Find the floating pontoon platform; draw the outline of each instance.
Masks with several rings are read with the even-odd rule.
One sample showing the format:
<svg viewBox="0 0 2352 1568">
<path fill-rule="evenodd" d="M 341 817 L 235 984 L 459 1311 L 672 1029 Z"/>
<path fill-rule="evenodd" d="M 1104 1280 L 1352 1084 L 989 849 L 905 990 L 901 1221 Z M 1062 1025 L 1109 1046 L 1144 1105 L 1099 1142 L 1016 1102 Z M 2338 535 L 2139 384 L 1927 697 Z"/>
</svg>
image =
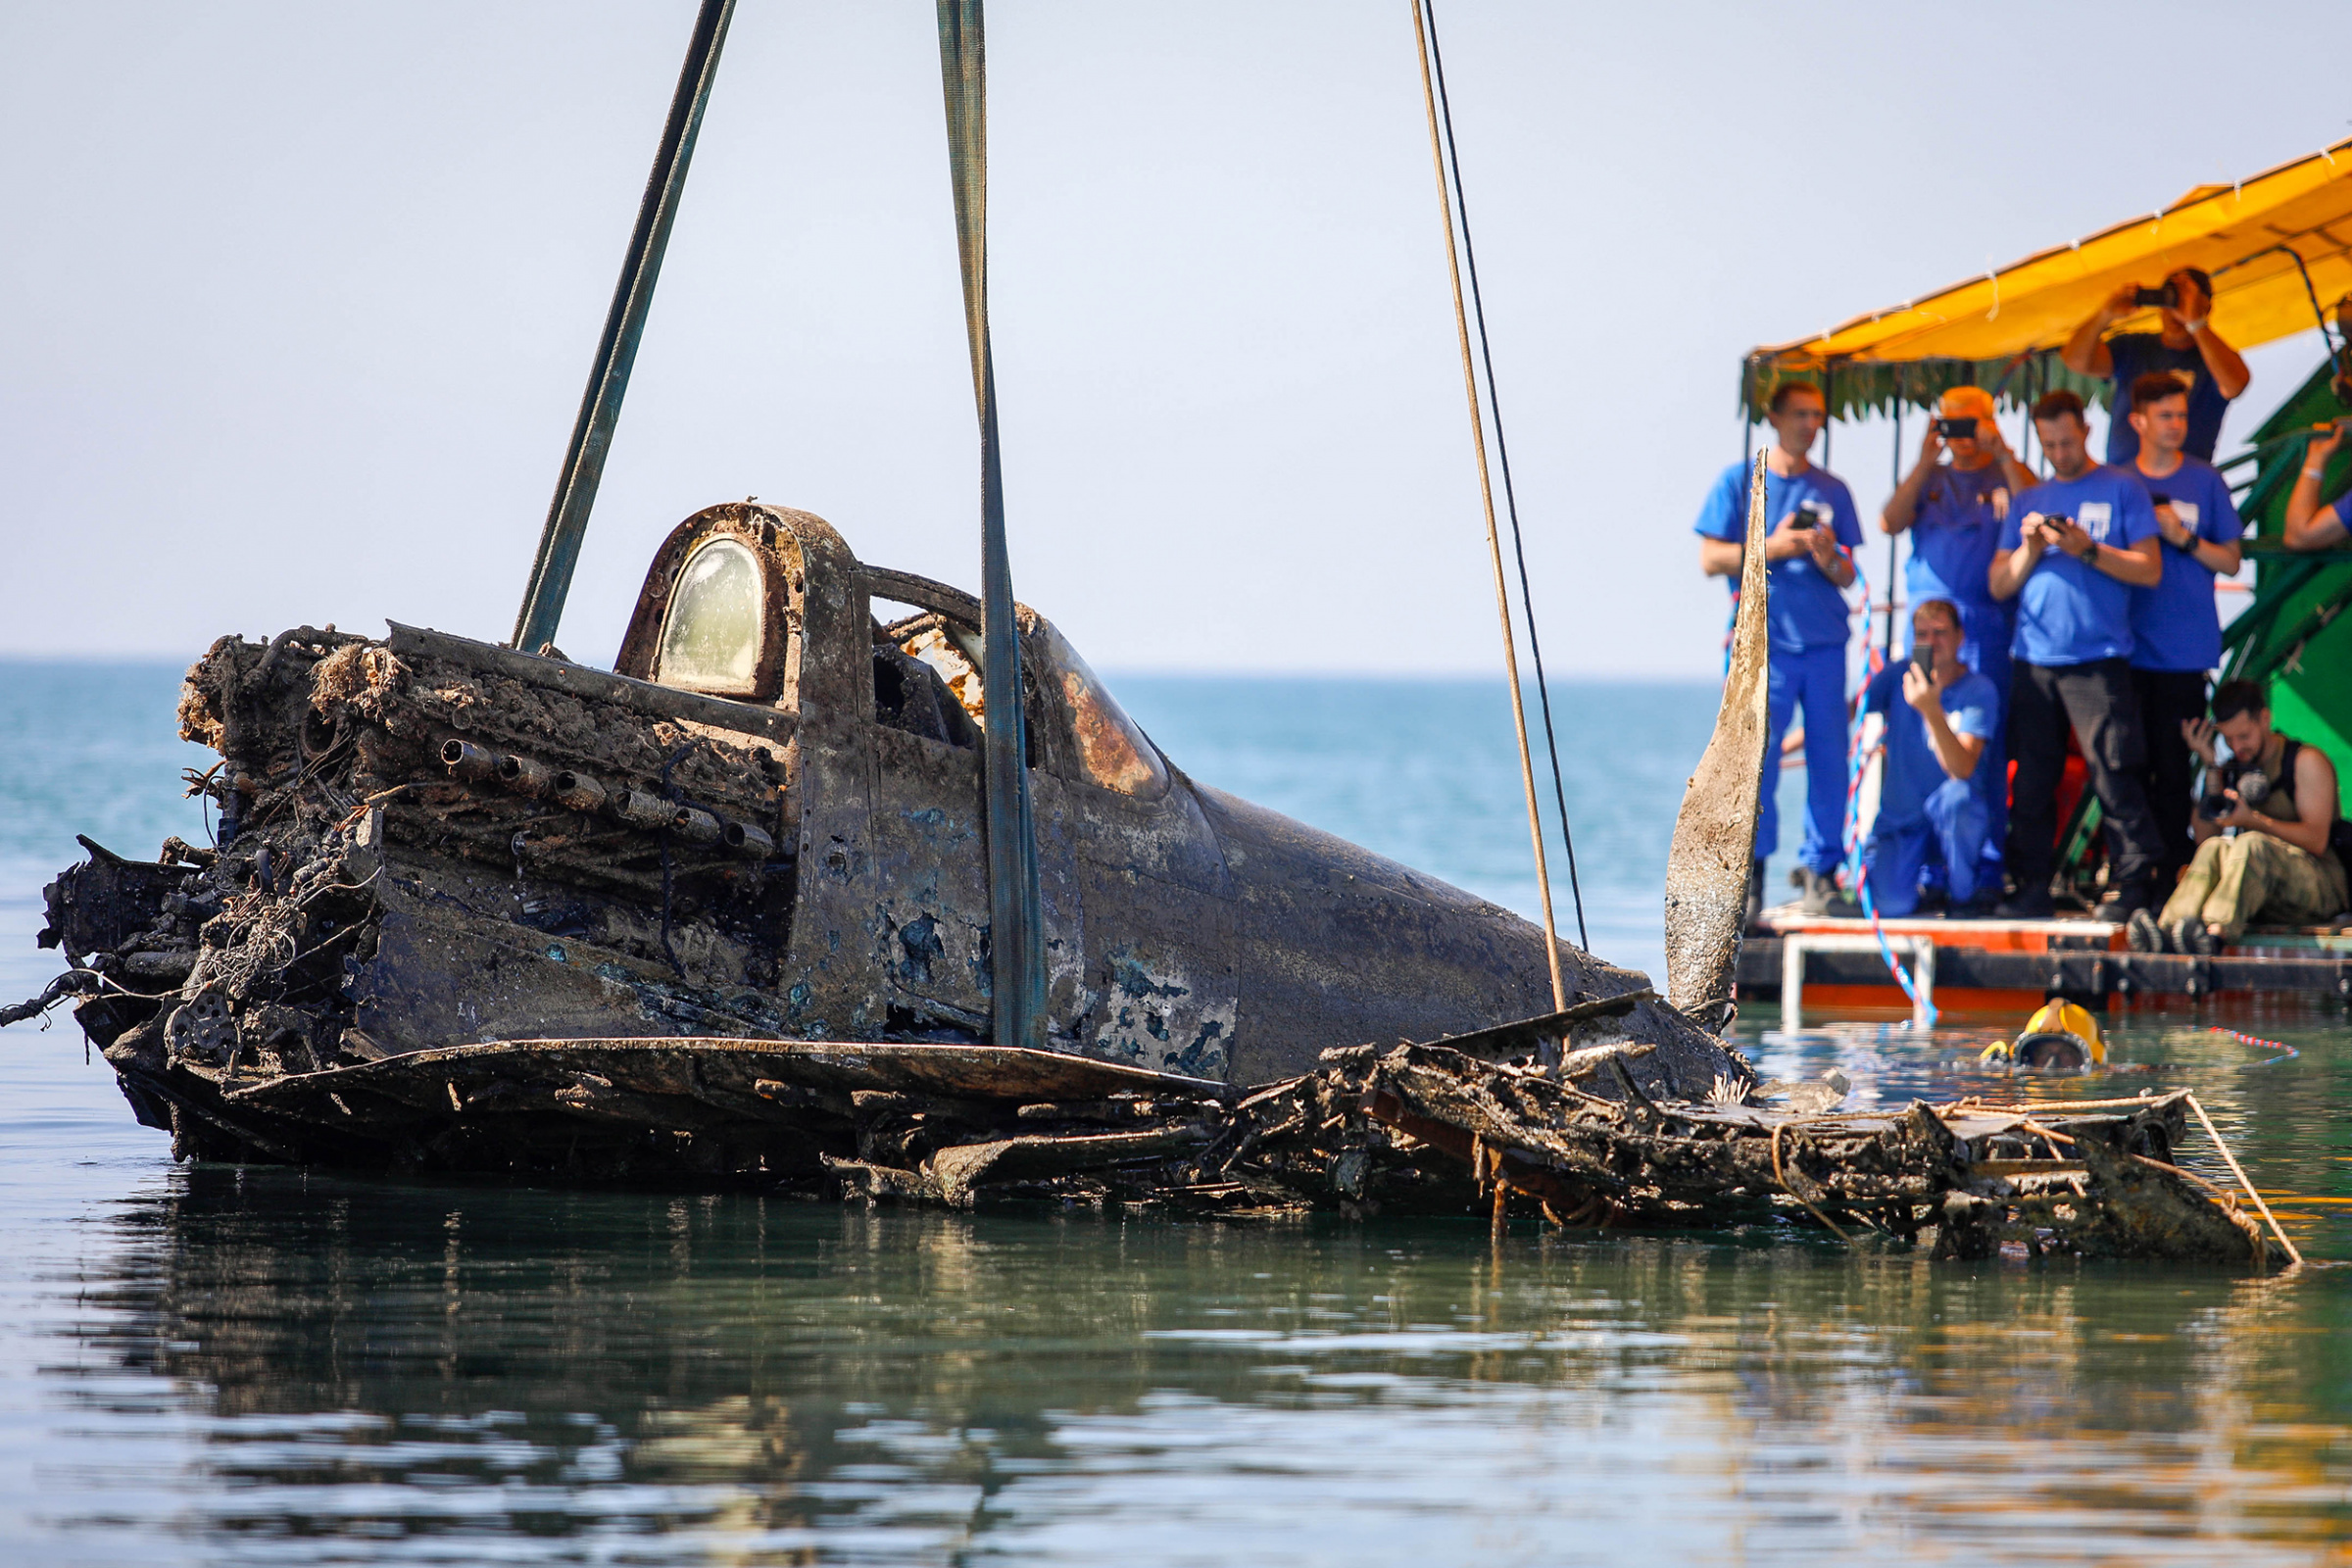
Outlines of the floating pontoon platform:
<svg viewBox="0 0 2352 1568">
<path fill-rule="evenodd" d="M 2014 1016 L 2057 996 L 2101 1008 L 2166 998 L 2196 1000 L 2258 995 L 2334 1002 L 2352 999 L 2352 928 L 2257 928 L 2213 958 L 2132 953 L 2121 924 L 2078 914 L 2043 920 L 1903 918 L 1881 921 L 1888 949 L 1940 1013 Z M 1917 1010 L 1891 973 L 1868 919 L 1803 915 L 1791 905 L 1765 910 L 1742 946 L 1738 972 L 1741 1000 L 1783 1002 L 1785 1013 L 1866 1017 Z"/>
</svg>

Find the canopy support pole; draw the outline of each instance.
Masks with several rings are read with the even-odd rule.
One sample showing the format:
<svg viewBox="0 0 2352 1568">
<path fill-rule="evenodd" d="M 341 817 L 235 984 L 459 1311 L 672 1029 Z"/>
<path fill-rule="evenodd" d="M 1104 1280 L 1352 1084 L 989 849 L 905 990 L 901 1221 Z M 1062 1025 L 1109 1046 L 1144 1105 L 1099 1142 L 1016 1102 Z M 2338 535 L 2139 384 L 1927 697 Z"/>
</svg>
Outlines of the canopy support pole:
<svg viewBox="0 0 2352 1568">
<path fill-rule="evenodd" d="M 1516 730 L 1555 1010 L 1565 1010 L 1568 1004 L 1554 915 L 1507 589 L 1488 462 L 1487 448 L 1455 232 L 1453 198 L 1444 155 L 1430 51 L 1430 36 L 1422 9 L 1428 0 L 1413 0 L 1413 13 L 1433 161 L 1440 190 L 1455 319 L 1476 456 L 1514 724 Z"/>
<path fill-rule="evenodd" d="M 1825 365 L 1822 371 L 1822 388 L 1825 416 L 1822 430 L 1822 456 L 1821 466 L 1826 470 L 1831 469 L 1835 416 L 1835 366 Z"/>
<path fill-rule="evenodd" d="M 1742 472 L 1752 467 L 1754 431 L 1757 418 L 1752 400 L 1756 362 L 1752 356 L 1743 363 L 1740 407 L 1742 424 Z"/>
<path fill-rule="evenodd" d="M 1887 540 L 1888 558 L 1886 583 L 1886 622 L 1883 646 L 1886 657 L 1891 661 L 1894 648 L 1896 627 L 1895 587 L 1900 536 L 1890 533 Z M 1892 440 L 1891 485 L 1898 489 L 1902 480 L 1903 395 L 1907 387 L 1907 367 L 1898 367 L 1896 372 L 1896 391 L 1891 411 Z"/>
<path fill-rule="evenodd" d="M 609 312 L 518 613 L 512 646 L 526 653 L 539 653 L 555 638 L 633 366 L 734 6 L 734 0 L 703 1 Z"/>
<path fill-rule="evenodd" d="M 937 11 L 960 271 L 981 446 L 982 563 L 985 813 L 989 880 L 992 1039 L 995 1045 L 1046 1049 L 1046 990 L 1039 867 L 1026 753 L 1023 677 L 1005 533 L 997 402 L 987 306 L 985 50 L 982 0 L 938 0 Z"/>
</svg>

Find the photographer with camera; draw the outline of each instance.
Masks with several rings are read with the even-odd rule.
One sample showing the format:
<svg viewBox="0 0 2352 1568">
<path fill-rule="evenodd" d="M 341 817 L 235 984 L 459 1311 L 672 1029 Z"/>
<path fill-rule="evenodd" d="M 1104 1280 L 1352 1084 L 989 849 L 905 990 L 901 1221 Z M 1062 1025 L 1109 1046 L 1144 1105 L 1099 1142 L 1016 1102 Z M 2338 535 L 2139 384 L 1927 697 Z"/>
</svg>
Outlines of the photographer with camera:
<svg viewBox="0 0 2352 1568">
<path fill-rule="evenodd" d="M 2187 428 L 2187 395 L 2173 376 L 2155 371 L 2132 383 L 2129 419 L 2141 444 L 2131 466 L 2148 490 L 2163 546 L 2161 580 L 2132 593 L 2132 670 L 2147 757 L 2143 777 L 2161 844 L 2155 886 L 2170 891 L 2193 853 L 2190 816 L 2193 764 L 2183 728 L 2204 717 L 2207 672 L 2220 662 L 2222 644 L 2215 589 L 2216 576 L 2236 573 L 2242 558 L 2242 527 L 2226 479 L 2211 466 L 2182 452 Z"/>
<path fill-rule="evenodd" d="M 2328 463 L 2341 444 L 2352 418 L 2333 421 L 2325 434 L 2315 434 L 2307 445 L 2297 481 L 2289 496 L 2284 515 L 2283 544 L 2292 551 L 2314 551 L 2334 548 L 2352 536 L 2352 491 L 2324 506 L 2320 504 L 2320 488 Z"/>
<path fill-rule="evenodd" d="M 2160 288 L 2150 289 L 2132 282 L 2120 285 L 2094 315 L 2080 326 L 2059 353 L 2063 364 L 2080 374 L 2113 379 L 2112 409 L 2125 409 L 2131 385 L 2147 372 L 2172 372 L 2180 378 L 2188 396 L 2188 428 L 2184 450 L 2202 461 L 2211 462 L 2227 406 L 2250 383 L 2250 374 L 2240 355 L 2212 330 L 2209 321 L 2212 305 L 2211 277 L 2201 269 L 2185 268 L 2174 271 Z M 2108 464 L 2130 463 L 2138 451 L 2138 436 L 2125 417 L 2111 418 L 2107 448 Z M 2117 321 L 2151 307 L 2159 310 L 2160 331 L 2126 333 L 2102 341 L 2102 334 Z"/>
<path fill-rule="evenodd" d="M 1768 417 L 1777 440 L 1766 452 L 1765 514 L 1772 526 L 1763 546 L 1769 570 L 1769 758 L 1777 761 L 1783 737 L 1800 706 L 1804 713 L 1807 823 L 1800 853 L 1806 881 L 1803 907 L 1823 913 L 1836 892 L 1834 872 L 1840 857 L 1846 754 L 1845 652 L 1850 622 L 1842 590 L 1855 579 L 1850 552 L 1863 542 L 1856 511 L 1845 483 L 1809 462 L 1810 450 L 1828 417 L 1822 393 L 1808 381 L 1780 383 L 1771 396 Z M 1696 521 L 1702 572 L 1729 578 L 1735 615 L 1743 558 L 1750 478 L 1745 464 L 1734 464 L 1710 490 Z M 1750 878 L 1751 904 L 1760 897 L 1761 865 L 1778 844 L 1777 766 L 1766 767 Z"/>
<path fill-rule="evenodd" d="M 1997 911 L 2005 918 L 2046 918 L 2055 911 L 2049 887 L 2057 831 L 2056 791 L 2063 775 L 2070 723 L 2106 817 L 2116 918 L 2150 905 L 2160 849 L 2141 775 L 2146 757 L 2131 671 L 2131 588 L 2154 586 L 2162 577 L 2161 544 L 2147 489 L 2132 471 L 2091 462 L 2082 399 L 2061 389 L 2036 402 L 2032 416 L 2055 476 L 2017 497 L 1987 576 L 1993 599 L 2019 602 L 2008 735 L 2015 769 L 2005 859 L 2016 890 Z"/>
<path fill-rule="evenodd" d="M 1962 654 L 1965 638 L 1961 610 L 1948 599 L 1933 598 L 1918 603 L 1912 613 L 1912 658 L 1883 670 L 1864 687 L 1864 710 L 1886 715 L 1878 812 L 1864 851 L 1864 868 L 1875 908 L 1884 916 L 1909 915 L 1921 906 L 1924 874 L 1933 884 L 1936 864 L 1951 913 L 1979 914 L 1993 783 L 1999 777 L 1991 757 L 1999 712 L 1997 693 L 1988 677 L 1970 668 Z"/>
<path fill-rule="evenodd" d="M 1886 503 L 1879 524 L 1886 535 L 1911 534 L 1911 547 L 1905 566 L 1905 598 L 1914 607 L 1938 599 L 1953 605 L 1963 630 L 1959 653 L 1968 667 L 1990 680 L 1999 702 L 1995 714 L 2005 713 L 2009 698 L 2014 608 L 1991 599 L 1986 584 L 1988 569 L 2013 498 L 2038 482 L 2008 448 L 1996 421 L 1994 399 L 1981 387 L 1964 385 L 1946 389 L 1922 440 L 1918 462 Z M 2006 822 L 2006 791 L 1992 793 L 1986 837 L 1987 874 L 1997 878 L 2001 841 Z M 2006 750 L 1997 721 L 1983 761 L 1990 777 L 2006 778 Z"/>
<path fill-rule="evenodd" d="M 2332 918 L 2348 905 L 2346 871 L 2336 841 L 2338 787 L 2334 767 L 2320 750 L 2275 730 L 2266 695 L 2257 682 L 2225 682 L 2214 695 L 2211 722 L 2200 716 L 2185 727 L 2185 739 L 2206 763 L 2206 792 L 2195 812 L 2196 857 L 2157 917 L 2140 910 L 2131 920 L 2129 937 L 2135 951 L 2212 956 L 2253 924 L 2306 925 Z M 2216 735 L 2230 748 L 2230 762 L 2218 761 Z"/>
<path fill-rule="evenodd" d="M 2013 621 L 2010 608 L 1989 598 L 1985 579 L 2012 498 L 2038 482 L 2008 448 L 1995 421 L 1992 396 L 1977 386 L 1958 386 L 1945 391 L 1922 440 L 1918 463 L 1896 487 L 1882 512 L 1881 528 L 1888 536 L 1911 532 L 1913 542 L 1905 569 L 1906 598 L 1915 606 L 1936 598 L 1950 602 L 1960 615 L 1969 664 L 2004 688 Z"/>
</svg>

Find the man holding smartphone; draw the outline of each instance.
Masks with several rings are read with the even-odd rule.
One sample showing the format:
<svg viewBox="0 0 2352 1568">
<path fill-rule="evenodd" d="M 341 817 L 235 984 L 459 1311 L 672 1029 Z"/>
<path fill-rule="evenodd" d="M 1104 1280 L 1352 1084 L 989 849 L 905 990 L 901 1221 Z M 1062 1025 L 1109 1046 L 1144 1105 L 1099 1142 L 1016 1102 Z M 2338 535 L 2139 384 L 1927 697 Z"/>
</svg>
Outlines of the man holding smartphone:
<svg viewBox="0 0 2352 1568">
<path fill-rule="evenodd" d="M 2172 375 L 2156 371 L 2132 381 L 2128 418 L 2140 443 L 2132 467 L 2148 490 L 2162 544 L 2162 576 L 2155 586 L 2132 590 L 2132 672 L 2147 756 L 2143 777 L 2161 847 L 2156 875 L 2158 892 L 2169 895 L 2194 852 L 2190 818 L 2194 764 L 2186 728 L 2204 719 L 2207 673 L 2220 662 L 2222 645 L 2215 588 L 2216 576 L 2235 573 L 2240 564 L 2242 527 L 2227 482 L 2213 466 L 2182 452 L 2188 428 L 2188 396 Z"/>
<path fill-rule="evenodd" d="M 2160 847 L 2142 777 L 2146 754 L 2129 663 L 2132 649 L 2130 589 L 2154 586 L 2162 577 L 2161 543 L 2147 489 L 2132 471 L 2090 460 L 2082 400 L 2070 390 L 2044 396 L 2033 409 L 2035 431 L 2052 465 L 2053 478 L 2017 497 L 1987 576 L 1992 597 L 2019 604 L 2008 737 L 2015 767 L 2005 859 L 2016 890 L 1997 911 L 2005 918 L 2046 918 L 2055 911 L 2049 885 L 2055 854 L 2056 803 L 2070 724 L 2106 816 L 2115 920 L 2151 905 Z"/>
<path fill-rule="evenodd" d="M 2007 446 L 1995 420 L 1995 400 L 1980 386 L 1964 385 L 1946 389 L 1923 438 L 1917 465 L 1900 482 L 1881 513 L 1881 527 L 1887 535 L 1911 534 L 1911 548 L 1905 566 L 1905 597 L 1913 608 L 1937 599 L 1954 606 L 1963 632 L 1958 654 L 1967 667 L 1990 680 L 1997 697 L 1996 718 L 2007 710 L 2015 607 L 1991 599 L 1987 586 L 1988 569 L 2013 498 L 2038 482 Z M 1988 876 L 1996 880 L 2006 817 L 2005 790 L 1993 793 L 1985 841 Z M 1990 777 L 2006 778 L 2006 749 L 1996 722 L 1984 761 Z"/>
<path fill-rule="evenodd" d="M 2245 390 L 2251 376 L 2241 357 L 2211 329 L 2212 284 L 2204 270 L 2186 267 L 2172 273 L 2160 288 L 2148 289 L 2134 282 L 2119 285 L 2098 311 L 2079 327 L 2061 351 L 2061 362 L 2080 374 L 2112 379 L 2111 409 L 2126 409 L 2131 385 L 2142 374 L 2167 371 L 2180 380 L 2188 397 L 2187 454 L 2211 462 L 2228 404 Z M 2138 437 L 2127 418 L 2111 418 L 2106 462 L 2118 466 L 2130 463 L 2138 451 Z M 2160 331 L 2128 333 L 2102 340 L 2102 334 L 2117 321 L 2153 306 L 2159 312 Z"/>
<path fill-rule="evenodd" d="M 1922 904 L 1923 885 L 1940 882 L 1953 915 L 1978 915 L 1989 902 L 1980 890 L 1991 887 L 1984 855 L 1990 821 L 1989 804 L 1997 774 L 1990 756 L 1998 728 L 1999 701 L 1989 678 L 1970 668 L 1962 654 L 1965 638 L 1961 611 L 1950 600 L 1934 598 L 1917 603 L 1912 612 L 1912 658 L 1884 669 L 1865 686 L 1864 710 L 1886 715 L 1879 806 L 1864 855 L 1864 869 L 1874 906 L 1884 916 L 1909 915 Z"/>
<path fill-rule="evenodd" d="M 1769 692 L 1768 758 L 1776 764 L 1783 737 L 1800 706 L 1804 714 L 1807 819 L 1800 855 L 1806 880 L 1802 906 L 1810 913 L 1826 912 L 1836 893 L 1834 872 L 1841 855 L 1846 751 L 1845 656 L 1850 622 L 1843 591 L 1855 578 L 1850 552 L 1862 543 L 1857 512 L 1845 483 L 1809 462 L 1809 452 L 1828 418 L 1822 393 L 1809 382 L 1791 381 L 1775 388 L 1767 416 L 1777 440 L 1766 452 L 1765 515 L 1771 527 L 1763 546 L 1768 565 Z M 1746 532 L 1749 475 L 1744 464 L 1733 464 L 1711 488 L 1696 522 L 1702 571 L 1730 579 L 1735 612 Z M 1750 891 L 1760 888 L 1760 867 L 1778 844 L 1777 765 L 1767 765 L 1762 787 Z"/>
</svg>

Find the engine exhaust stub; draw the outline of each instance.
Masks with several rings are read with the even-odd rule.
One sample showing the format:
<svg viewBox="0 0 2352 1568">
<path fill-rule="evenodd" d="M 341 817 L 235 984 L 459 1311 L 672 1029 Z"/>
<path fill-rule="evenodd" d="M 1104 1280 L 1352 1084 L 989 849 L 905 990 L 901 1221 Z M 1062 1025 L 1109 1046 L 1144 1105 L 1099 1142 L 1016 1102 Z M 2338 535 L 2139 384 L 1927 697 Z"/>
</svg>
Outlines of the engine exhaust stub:
<svg viewBox="0 0 2352 1568">
<path fill-rule="evenodd" d="M 608 798 L 606 788 L 594 778 L 568 770 L 560 770 L 555 773 L 550 786 L 550 796 L 558 804 L 571 810 L 587 812 L 602 809 Z"/>
<path fill-rule="evenodd" d="M 509 790 L 524 796 L 538 798 L 548 795 L 556 778 L 556 770 L 535 760 L 515 755 L 506 755 L 497 760 L 497 776 L 500 783 Z"/>
<path fill-rule="evenodd" d="M 441 760 L 453 776 L 468 782 L 482 782 L 495 778 L 498 770 L 498 759 L 484 749 L 463 740 L 454 738 L 444 743 L 440 752 Z"/>
<path fill-rule="evenodd" d="M 672 824 L 679 808 L 658 796 L 641 790 L 623 789 L 611 796 L 612 810 L 619 819 L 633 826 L 653 831 Z"/>
<path fill-rule="evenodd" d="M 729 820 L 722 827 L 722 843 L 732 853 L 747 859 L 763 862 L 775 854 L 775 845 L 770 835 L 757 826 Z"/>
</svg>

